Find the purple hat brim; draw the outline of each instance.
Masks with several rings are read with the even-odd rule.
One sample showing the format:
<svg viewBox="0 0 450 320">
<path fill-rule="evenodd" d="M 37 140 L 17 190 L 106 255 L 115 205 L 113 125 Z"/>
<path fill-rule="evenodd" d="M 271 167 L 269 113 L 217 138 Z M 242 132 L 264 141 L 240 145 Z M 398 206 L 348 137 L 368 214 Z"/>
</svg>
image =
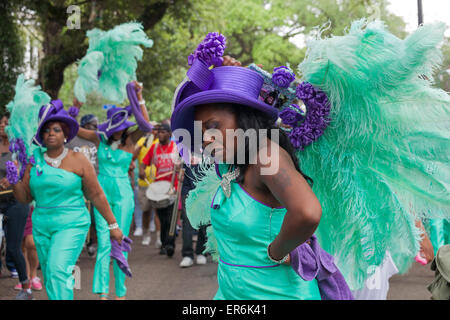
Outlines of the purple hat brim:
<svg viewBox="0 0 450 320">
<path fill-rule="evenodd" d="M 135 125 L 136 125 L 136 123 L 129 121 L 124 121 L 121 125 L 117 127 L 112 129 L 113 130 L 106 131 L 107 128 L 109 123 L 110 122 L 106 121 L 98 126 L 97 132 L 102 134 L 106 135 L 107 138 L 111 137 L 114 133 L 119 131 L 124 130 Z"/>
<path fill-rule="evenodd" d="M 240 104 L 258 110 L 262 112 L 275 121 L 278 119 L 278 110 L 275 108 L 259 100 L 245 96 L 239 92 L 234 91 L 231 89 L 222 89 L 220 90 L 209 90 L 196 93 L 186 98 L 177 106 L 172 114 L 171 121 L 171 125 L 173 132 L 177 129 L 185 129 L 189 131 L 192 138 L 194 134 L 195 107 L 201 105 L 207 104 L 224 103 Z M 191 144 L 190 149 L 193 150 L 193 145 Z"/>
<path fill-rule="evenodd" d="M 43 140 L 41 136 L 41 131 L 48 122 L 62 122 L 66 124 L 68 126 L 69 130 L 69 134 L 67 138 L 67 142 L 71 141 L 77 134 L 79 129 L 79 125 L 77 121 L 74 119 L 68 116 L 55 115 L 53 116 L 49 116 L 38 128 L 35 137 L 35 139 L 41 146 L 44 145 Z"/>
</svg>

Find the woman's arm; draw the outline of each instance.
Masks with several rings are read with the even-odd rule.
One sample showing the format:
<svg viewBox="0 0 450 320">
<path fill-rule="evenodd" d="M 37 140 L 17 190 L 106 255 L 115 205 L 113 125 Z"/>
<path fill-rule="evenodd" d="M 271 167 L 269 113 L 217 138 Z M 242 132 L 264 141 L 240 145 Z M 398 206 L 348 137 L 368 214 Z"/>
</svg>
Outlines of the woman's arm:
<svg viewBox="0 0 450 320">
<path fill-rule="evenodd" d="M 265 174 L 260 170 L 260 178 L 263 183 L 280 203 L 287 209 L 280 232 L 270 245 L 270 256 L 276 260 L 280 260 L 298 246 L 310 238 L 318 226 L 321 218 L 322 210 L 319 202 L 306 180 L 295 168 L 294 164 L 288 153 L 283 149 L 278 146 L 270 145 L 259 152 L 267 152 L 269 162 L 266 166 L 258 163 L 256 167 L 258 170 L 270 168 L 275 168 L 275 174 Z"/>
<path fill-rule="evenodd" d="M 98 149 L 99 143 L 100 145 L 100 140 L 98 136 L 96 131 L 92 130 L 90 130 L 80 127 L 77 134 L 80 138 L 90 141 L 95 144 Z"/>
<path fill-rule="evenodd" d="M 135 145 L 139 139 L 143 137 L 145 134 L 144 132 L 139 129 L 137 129 L 131 133 L 128 137 L 127 139 L 127 143 L 129 143 L 133 145 Z"/>
<path fill-rule="evenodd" d="M 149 117 L 148 113 L 142 94 L 142 85 L 140 85 L 137 81 L 133 81 L 136 94 L 138 101 L 142 102 L 144 103 L 139 103 L 139 105 L 140 111 L 143 117 L 146 122 L 149 122 Z M 129 137 L 131 139 L 131 143 L 136 144 L 138 140 L 146 134 L 146 133 L 139 129 L 138 129 L 131 133 Z"/>
<path fill-rule="evenodd" d="M 86 198 L 91 201 L 91 202 L 107 222 L 109 226 L 110 225 L 117 223 L 116 219 L 110 207 L 106 197 L 98 181 L 94 168 L 90 162 L 83 154 L 79 153 L 74 153 L 74 154 L 82 167 L 83 174 L 82 175 L 83 191 Z M 117 240 L 120 244 L 122 240 L 123 236 L 122 232 L 119 228 L 110 230 L 110 234 L 113 239 Z"/>
<path fill-rule="evenodd" d="M 96 145 L 98 147 L 100 140 L 96 132 L 96 131 L 83 128 L 80 125 L 77 135 L 81 138 L 90 141 Z M 77 98 L 73 98 L 73 107 L 75 107 L 81 110 L 82 104 Z"/>
<path fill-rule="evenodd" d="M 27 204 L 33 201 L 29 185 L 30 177 L 31 166 L 32 165 L 28 164 L 23 177 L 21 181 L 14 185 L 12 185 L 13 193 L 15 197 L 18 202 Z"/>
</svg>

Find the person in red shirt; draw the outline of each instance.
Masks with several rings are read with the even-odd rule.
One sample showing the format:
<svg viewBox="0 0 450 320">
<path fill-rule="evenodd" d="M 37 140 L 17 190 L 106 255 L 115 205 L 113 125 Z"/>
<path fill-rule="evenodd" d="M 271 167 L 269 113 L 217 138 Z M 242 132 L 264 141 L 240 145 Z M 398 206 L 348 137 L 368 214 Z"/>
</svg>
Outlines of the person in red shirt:
<svg viewBox="0 0 450 320">
<path fill-rule="evenodd" d="M 163 122 L 158 132 L 159 143 L 153 144 L 148 152 L 145 156 L 141 165 L 142 169 L 140 172 L 145 172 L 145 167 L 154 164 L 156 167 L 156 173 L 155 182 L 165 180 L 171 182 L 173 173 L 175 169 L 174 187 L 176 191 L 178 187 L 178 174 L 177 172 L 180 168 L 180 160 L 178 150 L 175 142 L 170 140 L 172 132 L 170 126 L 167 122 Z M 171 218 L 174 203 L 168 207 L 156 209 L 161 225 L 161 240 L 162 244 L 160 254 L 166 254 L 170 257 L 173 256 L 175 248 L 175 240 L 168 237 Z M 140 179 L 146 179 L 143 175 Z"/>
</svg>

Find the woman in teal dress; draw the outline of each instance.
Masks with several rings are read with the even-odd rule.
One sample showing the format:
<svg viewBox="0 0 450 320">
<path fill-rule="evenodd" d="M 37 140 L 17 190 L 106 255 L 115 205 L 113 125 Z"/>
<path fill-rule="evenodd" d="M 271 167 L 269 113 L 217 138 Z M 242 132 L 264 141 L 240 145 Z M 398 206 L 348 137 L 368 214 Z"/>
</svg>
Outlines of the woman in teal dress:
<svg viewBox="0 0 450 320">
<path fill-rule="evenodd" d="M 74 280 L 72 273 L 73 269 L 82 250 L 90 224 L 90 216 L 85 204 L 84 196 L 90 200 L 101 214 L 104 224 L 108 226 L 109 232 L 108 236 L 121 243 L 123 235 L 111 210 L 104 193 L 97 180 L 94 168 L 84 155 L 70 150 L 63 145 L 75 137 L 78 130 L 78 123 L 67 114 L 60 100 L 54 100 L 49 104 L 41 107 L 39 118 L 39 126 L 33 142 L 46 149 L 45 153 L 40 147 L 34 150 L 34 163 L 28 165 L 22 180 L 15 183 L 13 187 L 14 194 L 18 201 L 25 203 L 35 202 L 35 207 L 32 219 L 33 225 L 33 234 L 46 288 L 48 298 L 52 300 L 72 300 Z"/>
<path fill-rule="evenodd" d="M 197 226 L 194 215 L 207 214 L 199 212 L 210 210 L 210 219 L 204 219 L 203 223 L 209 223 L 207 250 L 218 255 L 218 291 L 214 299 L 321 299 L 317 280 L 306 281 L 299 276 L 290 265 L 289 253 L 312 236 L 321 219 L 321 207 L 308 182 L 309 178 L 302 174 L 291 144 L 285 134 L 274 126 L 279 111 L 258 98 L 264 79 L 257 73 L 228 58 L 224 62 L 225 66 L 209 69 L 210 63 L 201 58 L 195 58 L 184 82 L 178 87 L 174 101 L 174 111 L 171 118 L 174 135 L 178 140 L 177 129 L 186 129 L 194 136 L 194 120 L 201 121 L 202 146 L 193 144 L 184 135 L 181 142 L 183 154 L 202 149 L 203 153 L 211 153 L 216 162 L 217 173 L 220 177 L 219 184 L 209 177 L 188 196 L 187 206 L 189 219 Z M 257 138 L 257 144 L 227 136 L 227 130 L 234 132 L 238 129 L 269 129 L 268 135 Z M 270 128 L 279 133 L 279 142 L 271 138 Z M 204 190 L 202 188 L 215 188 L 214 194 Z M 244 162 L 235 161 L 243 154 Z M 201 210 L 200 205 L 207 205 L 206 210 Z M 244 154 L 238 153 L 242 145 Z M 255 153 L 250 152 L 255 145 Z M 267 159 L 261 160 L 266 153 Z"/>
<path fill-rule="evenodd" d="M 123 108 L 113 107 L 107 110 L 107 121 L 99 126 L 97 132 L 80 128 L 78 135 L 82 138 L 92 141 L 98 146 L 98 153 L 99 173 L 98 178 L 120 227 L 125 235 L 128 236 L 134 211 L 134 195 L 128 173 L 130 167 L 135 146 L 138 140 L 147 132 L 151 130 L 149 123 L 148 114 L 142 99 L 142 86 L 135 81 L 128 85 L 128 95 L 132 106 Z M 108 238 L 107 226 L 96 209 L 95 213 L 98 244 L 93 283 L 93 292 L 100 295 L 100 299 L 107 299 L 109 291 L 111 243 Z M 120 269 L 115 260 L 113 266 L 115 281 L 115 291 L 117 299 L 125 299 L 127 289 L 125 285 L 125 275 Z M 133 112 L 138 122 L 139 128 L 129 133 L 129 128 L 136 124 L 127 120 Z M 80 103 L 76 101 L 75 106 L 81 107 Z M 126 259 L 127 253 L 123 252 Z"/>
</svg>

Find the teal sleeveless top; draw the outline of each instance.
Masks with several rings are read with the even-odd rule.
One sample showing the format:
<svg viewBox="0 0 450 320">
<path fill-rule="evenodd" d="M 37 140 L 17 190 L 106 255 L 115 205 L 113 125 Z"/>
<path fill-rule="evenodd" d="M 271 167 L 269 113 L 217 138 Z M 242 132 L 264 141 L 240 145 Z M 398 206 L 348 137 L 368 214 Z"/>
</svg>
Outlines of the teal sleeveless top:
<svg viewBox="0 0 450 320">
<path fill-rule="evenodd" d="M 283 220 L 287 210 L 283 208 L 272 208 L 251 197 L 239 183 L 231 181 L 231 198 L 226 197 L 220 186 L 211 202 L 211 222 L 214 234 L 217 241 L 217 249 L 219 254 L 218 277 L 219 289 L 214 299 L 240 300 L 307 299 L 321 300 L 317 280 L 307 281 L 298 276 L 291 266 L 275 264 L 267 257 L 267 247 L 274 239 L 280 231 Z M 228 166 L 222 164 L 218 166 L 220 175 L 228 172 Z"/>
<path fill-rule="evenodd" d="M 76 174 L 63 169 L 52 167 L 45 162 L 42 151 L 39 149 L 34 150 L 35 165 L 31 168 L 30 175 L 30 180 L 29 184 L 32 197 L 35 201 L 35 207 L 32 218 L 33 224 L 38 223 L 58 225 L 61 227 L 70 227 L 88 224 L 90 223 L 90 216 L 85 204 L 84 195 L 82 189 L 82 178 Z"/>
<path fill-rule="evenodd" d="M 128 178 L 128 170 L 131 163 L 132 158 L 132 154 L 128 152 L 118 149 L 114 150 L 102 139 L 99 145 L 98 151 L 99 169 L 99 174 L 101 175 L 118 178 Z"/>
<path fill-rule="evenodd" d="M 104 191 L 110 205 L 116 204 L 120 204 L 122 198 L 135 197 L 130 183 L 128 172 L 132 159 L 132 154 L 128 152 L 118 149 L 113 150 L 110 145 L 109 145 L 102 139 L 99 145 L 97 157 L 98 157 L 99 171 L 98 180 Z"/>
</svg>

